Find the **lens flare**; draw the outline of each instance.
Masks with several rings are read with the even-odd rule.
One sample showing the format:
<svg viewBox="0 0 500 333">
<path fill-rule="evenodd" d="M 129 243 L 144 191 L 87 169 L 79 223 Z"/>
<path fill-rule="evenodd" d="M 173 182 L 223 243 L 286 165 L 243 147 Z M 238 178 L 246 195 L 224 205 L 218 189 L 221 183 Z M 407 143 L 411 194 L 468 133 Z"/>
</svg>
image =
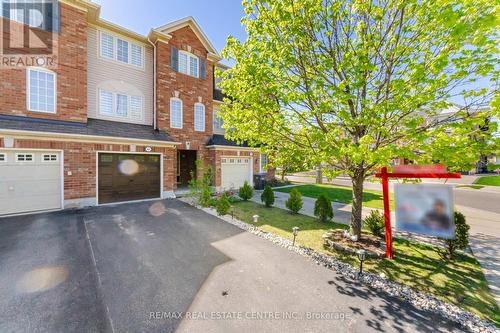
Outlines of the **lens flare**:
<svg viewBox="0 0 500 333">
<path fill-rule="evenodd" d="M 149 207 L 149 211 L 150 215 L 155 216 L 153 217 L 158 217 L 166 213 L 167 210 L 165 206 L 162 202 L 156 202 Z"/>
<path fill-rule="evenodd" d="M 129 176 L 137 174 L 139 171 L 139 165 L 136 161 L 131 159 L 127 159 L 127 160 L 120 161 L 118 168 L 121 173 Z"/>
<path fill-rule="evenodd" d="M 68 275 L 68 271 L 65 267 L 59 266 L 52 267 L 44 267 L 35 269 L 28 272 L 23 275 L 21 279 L 17 282 L 16 287 L 17 291 L 25 293 L 32 293 L 44 291 L 51 289 L 55 287 L 63 282 L 67 279 Z"/>
</svg>

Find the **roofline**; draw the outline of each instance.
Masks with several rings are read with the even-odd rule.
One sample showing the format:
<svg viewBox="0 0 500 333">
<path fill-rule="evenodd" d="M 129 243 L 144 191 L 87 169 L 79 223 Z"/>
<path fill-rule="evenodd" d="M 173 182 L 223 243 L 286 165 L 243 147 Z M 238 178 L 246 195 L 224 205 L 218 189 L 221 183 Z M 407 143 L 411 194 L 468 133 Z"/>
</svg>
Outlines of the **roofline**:
<svg viewBox="0 0 500 333">
<path fill-rule="evenodd" d="M 174 147 L 182 143 L 171 141 L 150 140 L 121 137 L 99 136 L 95 135 L 77 134 L 53 132 L 34 131 L 22 130 L 0 129 L 0 135 L 5 136 L 11 136 L 23 139 L 31 139 L 35 138 L 45 140 L 62 141 L 81 142 L 104 143 L 111 143 L 140 144 L 158 146 Z"/>
<path fill-rule="evenodd" d="M 223 145 L 211 145 L 205 147 L 209 149 L 222 150 L 246 150 L 257 151 L 261 150 L 259 148 L 251 147 L 230 146 L 229 146 Z"/>
</svg>

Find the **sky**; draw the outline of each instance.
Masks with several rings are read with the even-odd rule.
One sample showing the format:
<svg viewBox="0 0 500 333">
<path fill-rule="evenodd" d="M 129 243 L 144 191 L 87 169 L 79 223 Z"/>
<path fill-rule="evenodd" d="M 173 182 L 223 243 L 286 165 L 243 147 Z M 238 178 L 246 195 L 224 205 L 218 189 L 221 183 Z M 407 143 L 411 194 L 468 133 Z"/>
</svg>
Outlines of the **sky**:
<svg viewBox="0 0 500 333">
<path fill-rule="evenodd" d="M 228 36 L 231 35 L 243 40 L 247 37 L 244 30 L 240 23 L 241 18 L 244 16 L 243 7 L 240 0 L 219 0 L 213 1 L 199 0 L 95 0 L 93 2 L 98 3 L 101 7 L 101 18 L 105 19 L 126 28 L 143 35 L 147 35 L 151 28 L 156 28 L 173 21 L 189 16 L 193 16 L 209 39 L 219 52 L 224 48 Z"/>
</svg>

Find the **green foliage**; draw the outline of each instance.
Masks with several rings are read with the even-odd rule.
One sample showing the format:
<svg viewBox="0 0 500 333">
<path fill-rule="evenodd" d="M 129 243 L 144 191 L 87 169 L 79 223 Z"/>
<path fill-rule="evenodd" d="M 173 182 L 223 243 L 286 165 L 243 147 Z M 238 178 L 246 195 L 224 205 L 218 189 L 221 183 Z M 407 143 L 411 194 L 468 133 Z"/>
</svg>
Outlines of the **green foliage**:
<svg viewBox="0 0 500 333">
<path fill-rule="evenodd" d="M 245 201 L 247 201 L 253 197 L 253 188 L 249 185 L 247 181 L 245 181 L 243 186 L 239 189 L 239 197 Z"/>
<path fill-rule="evenodd" d="M 451 260 L 455 258 L 457 250 L 465 250 L 469 243 L 469 232 L 470 226 L 466 222 L 465 216 L 459 212 L 454 212 L 455 232 L 455 239 L 442 239 L 445 243 L 446 246 L 445 251 L 440 250 L 440 254 L 443 258 Z"/>
<path fill-rule="evenodd" d="M 296 214 L 301 210 L 303 206 L 303 202 L 301 193 L 296 189 L 293 189 L 290 193 L 289 197 L 286 201 L 285 203 L 286 207 L 293 213 Z"/>
<path fill-rule="evenodd" d="M 314 210 L 314 215 L 318 218 L 320 222 L 324 223 L 328 222 L 332 220 L 334 215 L 333 212 L 332 204 L 329 198 L 324 194 L 320 194 L 318 198 L 315 203 Z"/>
<path fill-rule="evenodd" d="M 487 170 L 490 172 L 496 172 L 496 170 L 500 170 L 500 164 L 488 164 L 487 166 Z"/>
<path fill-rule="evenodd" d="M 211 199 L 213 191 L 212 187 L 213 175 L 213 171 L 211 167 L 209 167 L 204 170 L 203 177 L 200 179 L 195 177 L 194 172 L 191 172 L 191 179 L 188 184 L 189 192 L 189 196 L 193 198 L 196 204 L 200 205 L 203 207 L 209 207 L 211 204 Z M 201 162 L 197 161 L 197 166 L 201 171 L 204 168 L 201 166 Z"/>
<path fill-rule="evenodd" d="M 262 194 L 261 195 L 261 200 L 265 205 L 266 207 L 270 207 L 274 205 L 275 199 L 274 192 L 271 187 L 272 186 L 266 185 L 264 190 Z"/>
<path fill-rule="evenodd" d="M 385 233 L 385 222 L 384 217 L 378 210 L 374 210 L 364 219 L 363 224 L 363 226 L 369 230 L 372 234 L 380 238 L 383 238 Z"/>
<path fill-rule="evenodd" d="M 273 165 L 315 166 L 324 163 L 350 176 L 358 189 L 370 171 L 389 164 L 394 157 L 406 158 L 419 163 L 442 162 L 452 170 L 469 169 L 474 166 L 480 155 L 491 151 L 491 135 L 496 129 L 496 123 L 487 123 L 487 118 L 500 115 L 500 96 L 497 92 L 500 69 L 497 43 L 499 20 L 495 2 L 486 0 L 400 1 L 313 0 L 300 2 L 284 0 L 244 0 L 245 16 L 242 20 L 248 36 L 244 42 L 229 36 L 222 56 L 236 60 L 233 67 L 217 74 L 222 78 L 222 90 L 227 96 L 219 114 L 223 119 L 230 139 L 274 148 L 276 157 Z M 456 107 L 448 100 L 456 93 L 460 93 L 468 103 L 467 108 Z M 491 105 L 479 112 L 470 112 L 471 108 Z M 362 203 L 357 201 L 353 205 L 353 211 L 360 211 Z M 356 232 L 360 232 L 361 220 L 355 221 Z M 449 111 L 444 117 L 440 112 L 444 109 Z M 480 80 L 488 84 L 476 84 Z"/>
<path fill-rule="evenodd" d="M 220 216 L 228 214 L 231 206 L 230 202 L 226 194 L 224 192 L 219 199 L 217 201 L 216 206 L 216 210 L 217 212 Z"/>
</svg>

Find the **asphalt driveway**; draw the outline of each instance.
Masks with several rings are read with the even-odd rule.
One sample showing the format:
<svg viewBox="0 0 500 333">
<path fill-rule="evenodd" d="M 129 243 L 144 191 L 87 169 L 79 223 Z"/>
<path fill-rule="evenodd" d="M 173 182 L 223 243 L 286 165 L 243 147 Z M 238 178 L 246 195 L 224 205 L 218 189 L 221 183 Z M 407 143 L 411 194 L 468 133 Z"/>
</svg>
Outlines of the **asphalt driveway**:
<svg viewBox="0 0 500 333">
<path fill-rule="evenodd" d="M 247 332 L 264 331 L 285 332 L 349 331 L 356 332 L 437 332 L 460 331 L 456 325 L 438 316 L 418 310 L 400 300 L 366 288 L 310 261 L 176 200 L 165 200 L 10 218 L 0 219 L 0 332 L 174 332 Z"/>
</svg>

